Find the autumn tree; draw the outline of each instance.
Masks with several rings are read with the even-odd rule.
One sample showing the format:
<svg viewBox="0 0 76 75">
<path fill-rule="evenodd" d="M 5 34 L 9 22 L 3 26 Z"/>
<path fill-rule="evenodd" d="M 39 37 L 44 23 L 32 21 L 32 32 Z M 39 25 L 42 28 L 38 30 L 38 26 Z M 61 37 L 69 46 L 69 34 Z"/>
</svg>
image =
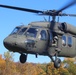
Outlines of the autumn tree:
<svg viewBox="0 0 76 75">
<path fill-rule="evenodd" d="M 46 71 L 47 75 L 58 75 L 58 71 L 54 68 L 52 61 L 51 63 L 47 64 L 47 68 L 46 66 L 47 70 Z"/>
<path fill-rule="evenodd" d="M 8 51 L 4 53 L 4 57 L 3 59 L 1 54 L 0 57 L 0 75 L 76 75 L 76 63 L 74 63 L 73 59 L 64 60 L 62 63 L 61 67 L 57 69 L 54 67 L 54 63 L 51 62 L 47 64 L 45 63 L 42 64 L 38 63 L 39 64 L 35 63 L 27 63 L 27 62 L 23 64 L 22 64 L 19 62 L 14 62 L 13 59 L 13 53 L 11 53 Z M 65 62 L 66 63 L 70 66 L 64 67 L 64 66 Z"/>
<path fill-rule="evenodd" d="M 65 62 L 63 63 L 67 63 L 69 66 L 67 68 L 68 72 L 69 70 L 70 75 L 76 75 L 76 64 L 74 62 L 74 60 L 73 62 L 70 58 L 70 60 L 68 59 L 63 61 Z"/>
<path fill-rule="evenodd" d="M 16 62 L 18 63 L 15 63 L 16 67 L 16 71 L 18 75 L 26 75 L 25 71 L 26 72 L 27 63 L 21 64 L 20 62 Z"/>
<path fill-rule="evenodd" d="M 0 75 L 3 75 L 5 68 L 6 64 L 5 66 L 5 61 L 2 57 L 2 55 L 0 55 Z"/>
<path fill-rule="evenodd" d="M 4 52 L 4 57 L 5 61 L 9 62 L 7 61 L 13 61 L 13 56 L 15 55 L 11 52 L 7 51 L 8 52 Z"/>
<path fill-rule="evenodd" d="M 69 65 L 68 70 L 71 75 L 76 75 L 76 64 L 72 63 L 70 63 L 70 67 Z"/>
<path fill-rule="evenodd" d="M 6 52 L 4 52 L 4 58 L 6 63 L 5 74 L 5 75 L 9 75 L 7 74 L 12 75 L 16 73 L 16 66 L 13 61 L 13 53 L 11 53 L 8 51 Z"/>
<path fill-rule="evenodd" d="M 55 68 L 52 62 L 48 64 L 47 65 L 47 72 L 46 70 L 47 75 L 70 75 L 69 71 L 65 68 L 64 68 L 62 64 L 61 67 L 57 69 Z"/>
<path fill-rule="evenodd" d="M 40 68 L 44 71 L 38 75 L 46 75 L 46 69 L 47 63 L 42 63 L 44 64 L 37 64 L 39 67 L 40 65 Z"/>
</svg>

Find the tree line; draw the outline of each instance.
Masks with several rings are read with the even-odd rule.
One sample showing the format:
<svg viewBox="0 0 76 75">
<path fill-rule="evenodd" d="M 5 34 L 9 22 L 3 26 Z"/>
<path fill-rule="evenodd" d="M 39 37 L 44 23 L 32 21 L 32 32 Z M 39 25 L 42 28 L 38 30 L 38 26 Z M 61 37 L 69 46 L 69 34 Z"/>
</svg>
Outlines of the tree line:
<svg viewBox="0 0 76 75">
<path fill-rule="evenodd" d="M 1 54 L 0 56 L 0 75 L 76 75 L 76 65 L 75 61 L 72 61 L 68 59 L 63 61 L 61 67 L 57 69 L 55 68 L 54 67 L 52 62 L 48 63 L 42 63 L 44 64 L 36 63 L 31 63 L 25 62 L 27 63 L 22 64 L 19 62 L 14 62 L 13 59 L 13 53 L 11 53 L 7 51 L 7 52 L 4 53 L 3 58 Z"/>
</svg>

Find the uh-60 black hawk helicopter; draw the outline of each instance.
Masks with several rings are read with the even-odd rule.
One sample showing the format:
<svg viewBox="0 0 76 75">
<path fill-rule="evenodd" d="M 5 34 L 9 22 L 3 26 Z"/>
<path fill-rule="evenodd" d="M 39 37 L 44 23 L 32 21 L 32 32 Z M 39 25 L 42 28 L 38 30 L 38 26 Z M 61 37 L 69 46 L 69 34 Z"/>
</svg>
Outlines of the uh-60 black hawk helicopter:
<svg viewBox="0 0 76 75">
<path fill-rule="evenodd" d="M 76 55 L 76 27 L 73 26 L 65 22 L 62 23 L 58 22 L 55 21 L 56 16 L 71 16 L 75 17 L 76 15 L 76 14 L 68 14 L 62 13 L 62 11 L 68 8 L 76 3 L 76 0 L 74 0 L 59 10 L 55 11 L 57 10 L 51 10 L 43 11 L 31 9 L 24 8 L 11 6 L 5 5 L 0 4 L 0 7 L 8 8 L 17 10 L 29 12 L 34 13 L 36 13 L 40 15 L 52 16 L 52 21 L 47 21 L 47 22 L 45 21 L 33 22 L 29 24 L 27 25 L 29 26 L 17 26 L 9 36 L 5 38 L 3 42 L 5 47 L 10 51 L 17 52 L 21 54 L 20 57 L 20 61 L 21 63 L 25 63 L 27 59 L 27 55 L 30 54 L 35 54 L 37 58 L 37 55 L 40 55 L 49 56 L 54 63 L 55 68 L 59 68 L 61 64 L 61 60 L 57 57 L 75 57 Z M 52 57 L 55 56 L 55 59 Z"/>
</svg>

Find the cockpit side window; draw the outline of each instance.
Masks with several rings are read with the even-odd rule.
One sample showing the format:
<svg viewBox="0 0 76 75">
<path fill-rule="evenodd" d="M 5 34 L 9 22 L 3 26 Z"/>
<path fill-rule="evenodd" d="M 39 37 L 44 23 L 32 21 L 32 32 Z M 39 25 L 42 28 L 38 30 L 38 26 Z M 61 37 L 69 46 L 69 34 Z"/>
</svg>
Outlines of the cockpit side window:
<svg viewBox="0 0 76 75">
<path fill-rule="evenodd" d="M 47 40 L 47 35 L 45 30 L 42 30 L 40 34 L 41 36 L 41 40 Z"/>
<path fill-rule="evenodd" d="M 11 34 L 15 34 L 19 32 L 18 31 L 20 30 L 20 27 L 16 27 L 12 32 Z"/>
<path fill-rule="evenodd" d="M 18 34 L 22 35 L 26 30 L 28 28 L 22 28 Z"/>
<path fill-rule="evenodd" d="M 26 33 L 25 35 L 36 38 L 38 30 L 38 28 L 29 28 Z"/>
</svg>

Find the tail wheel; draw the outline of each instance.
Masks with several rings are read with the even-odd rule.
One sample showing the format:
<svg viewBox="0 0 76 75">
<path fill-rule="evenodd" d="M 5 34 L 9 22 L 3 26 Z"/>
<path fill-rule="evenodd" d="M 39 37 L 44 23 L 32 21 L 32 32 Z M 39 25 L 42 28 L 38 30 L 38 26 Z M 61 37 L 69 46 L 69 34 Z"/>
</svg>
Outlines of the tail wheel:
<svg viewBox="0 0 76 75">
<path fill-rule="evenodd" d="M 21 54 L 20 57 L 20 61 L 21 63 L 25 63 L 27 59 L 27 55 L 23 54 Z"/>
<path fill-rule="evenodd" d="M 54 66 L 55 68 L 59 68 L 61 65 L 61 61 L 58 57 L 54 62 Z"/>
</svg>

